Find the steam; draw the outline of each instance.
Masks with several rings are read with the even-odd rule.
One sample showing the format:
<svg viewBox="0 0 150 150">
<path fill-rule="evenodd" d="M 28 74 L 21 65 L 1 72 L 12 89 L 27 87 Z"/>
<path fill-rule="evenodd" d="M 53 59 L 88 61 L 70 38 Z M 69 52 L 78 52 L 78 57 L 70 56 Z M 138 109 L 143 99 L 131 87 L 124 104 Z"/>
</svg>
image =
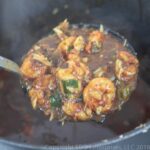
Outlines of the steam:
<svg viewBox="0 0 150 150">
<path fill-rule="evenodd" d="M 139 9 L 137 1 L 133 1 L 127 0 L 128 1 L 115 0 L 111 1 L 101 0 L 93 1 L 89 0 L 85 1 L 77 0 L 72 1 L 68 0 L 0 0 L 1 4 L 0 3 L 2 14 L 0 20 L 0 24 L 2 27 L 2 38 L 8 41 L 9 46 L 2 51 L 6 51 L 12 56 L 11 59 L 20 59 L 36 41 L 42 37 L 40 29 L 46 34 L 51 30 L 50 25 L 51 27 L 66 18 L 67 18 L 73 23 L 83 22 L 88 23 L 94 23 L 99 24 L 101 23 L 115 30 L 120 32 L 121 34 L 126 36 L 128 40 L 134 42 L 136 37 L 133 38 L 132 33 L 138 25 L 136 22 L 138 22 L 139 13 Z M 43 29 L 47 27 L 49 29 Z M 2 54 L 0 50 L 0 55 Z"/>
<path fill-rule="evenodd" d="M 2 34 L 3 38 L 9 41 L 10 46 L 8 52 L 12 54 L 12 59 L 14 59 L 21 56 L 26 50 L 29 46 L 29 45 L 35 41 L 33 34 L 31 31 L 31 27 L 30 25 L 32 21 L 33 23 L 34 18 L 44 11 L 46 9 L 47 5 L 47 1 L 45 0 L 44 1 L 44 2 L 40 0 L 33 1 L 27 0 L 15 0 L 11 1 L 9 0 L 5 0 L 1 2 L 3 7 L 2 8 L 2 19 L 1 23 L 2 29 Z"/>
<path fill-rule="evenodd" d="M 82 16 L 80 12 L 84 9 L 85 9 L 86 4 L 79 0 L 75 1 L 61 0 L 3 0 L 1 5 L 2 7 L 2 20 L 1 22 L 3 39 L 5 39 L 10 42 L 9 43 L 9 47 L 4 50 L 5 51 L 9 51 L 7 52 L 10 56 L 11 53 L 11 59 L 17 60 L 18 59 L 19 60 L 38 39 L 42 37 L 42 36 L 37 38 L 37 33 L 41 34 L 40 30 L 46 34 L 46 33 L 51 30 L 50 25 L 51 27 L 66 18 L 67 18 L 72 21 L 73 20 L 76 20 Z M 69 7 L 70 5 L 71 9 L 67 7 Z M 49 29 L 44 29 L 44 28 L 48 28 Z M 73 19 L 71 20 L 71 16 Z M 83 15 L 84 17 L 84 12 Z"/>
</svg>

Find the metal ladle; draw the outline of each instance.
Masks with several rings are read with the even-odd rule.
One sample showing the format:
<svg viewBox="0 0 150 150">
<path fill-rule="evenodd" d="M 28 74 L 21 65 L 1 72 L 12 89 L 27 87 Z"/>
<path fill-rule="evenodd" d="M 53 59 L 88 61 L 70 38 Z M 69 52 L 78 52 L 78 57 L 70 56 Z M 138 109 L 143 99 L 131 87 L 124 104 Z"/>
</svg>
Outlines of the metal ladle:
<svg viewBox="0 0 150 150">
<path fill-rule="evenodd" d="M 0 68 L 2 68 L 8 71 L 16 73 L 16 74 L 21 75 L 20 69 L 18 64 L 13 61 L 2 56 L 0 56 Z"/>
</svg>

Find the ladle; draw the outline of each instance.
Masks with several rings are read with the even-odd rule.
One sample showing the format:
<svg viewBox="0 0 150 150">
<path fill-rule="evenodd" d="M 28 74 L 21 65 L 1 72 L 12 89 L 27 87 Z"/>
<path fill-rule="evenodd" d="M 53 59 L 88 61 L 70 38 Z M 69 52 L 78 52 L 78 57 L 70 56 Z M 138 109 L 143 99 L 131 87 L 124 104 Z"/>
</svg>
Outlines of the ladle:
<svg viewBox="0 0 150 150">
<path fill-rule="evenodd" d="M 11 60 L 2 56 L 0 56 L 0 68 L 2 68 L 8 71 L 13 72 L 19 75 L 21 75 L 20 69 L 18 64 Z"/>
</svg>

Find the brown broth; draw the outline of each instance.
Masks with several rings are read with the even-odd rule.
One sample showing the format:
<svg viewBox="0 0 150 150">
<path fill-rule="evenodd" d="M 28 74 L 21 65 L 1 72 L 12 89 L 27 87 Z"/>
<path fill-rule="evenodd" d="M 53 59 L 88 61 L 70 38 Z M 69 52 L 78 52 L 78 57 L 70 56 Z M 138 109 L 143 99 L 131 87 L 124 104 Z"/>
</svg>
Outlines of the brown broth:
<svg viewBox="0 0 150 150">
<path fill-rule="evenodd" d="M 40 145 L 58 145 L 79 144 L 96 142 L 101 140 L 110 138 L 115 136 L 119 134 L 122 134 L 133 129 L 137 126 L 149 120 L 150 116 L 150 90 L 149 86 L 141 79 L 139 79 L 136 90 L 132 95 L 129 101 L 124 105 L 120 111 L 116 111 L 112 114 L 107 117 L 103 124 L 94 122 L 66 122 L 63 127 L 60 123 L 56 121 L 52 122 L 49 122 L 47 117 L 39 110 L 36 111 L 32 109 L 28 97 L 21 88 L 19 78 L 15 75 L 5 71 L 0 70 L 0 75 L 0 121 L 0 137 L 13 141 L 22 142 Z"/>
<path fill-rule="evenodd" d="M 11 73 L 4 71 L 0 70 L 0 121 L 0 137 L 13 141 L 14 141 L 39 145 L 65 145 L 72 144 L 70 145 L 81 144 L 85 144 L 95 142 L 102 140 L 111 138 L 117 135 L 122 134 L 133 129 L 142 123 L 146 122 L 150 117 L 150 89 L 148 84 L 146 84 L 144 80 L 140 78 L 138 82 L 136 90 L 132 94 L 130 100 L 124 105 L 120 111 L 116 111 L 108 116 L 103 123 L 97 123 L 92 121 L 84 122 L 66 122 L 63 127 L 60 122 L 56 121 L 50 122 L 43 112 L 39 110 L 33 110 L 31 106 L 29 98 L 26 94 L 21 87 L 20 83 L 20 79 L 15 75 Z M 98 55 L 94 54 L 90 58 L 90 68 L 93 72 L 97 66 L 105 64 L 110 61 L 110 57 L 106 56 L 112 56 L 115 52 L 116 49 L 124 50 L 122 45 L 112 45 L 117 41 L 109 40 L 110 36 L 107 36 L 109 42 L 104 44 L 104 49 L 107 49 L 102 53 L 106 57 L 102 62 Z M 50 42 L 50 37 L 48 40 L 44 40 L 45 45 L 48 44 L 54 44 L 51 46 L 55 47 L 58 43 Z M 84 53 L 80 54 L 84 57 L 85 55 Z M 39 43 L 44 41 L 41 40 Z"/>
</svg>

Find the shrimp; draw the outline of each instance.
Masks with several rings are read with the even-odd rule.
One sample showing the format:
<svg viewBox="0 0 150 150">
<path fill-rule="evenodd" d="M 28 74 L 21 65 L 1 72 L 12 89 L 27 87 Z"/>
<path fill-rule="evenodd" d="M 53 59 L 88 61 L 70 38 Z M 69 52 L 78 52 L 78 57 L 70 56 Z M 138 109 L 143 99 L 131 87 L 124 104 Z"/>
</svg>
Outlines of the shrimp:
<svg viewBox="0 0 150 150">
<path fill-rule="evenodd" d="M 50 91 L 46 91 L 46 92 L 40 89 L 32 88 L 29 90 L 29 96 L 31 100 L 32 108 L 35 109 L 38 107 L 42 110 L 44 111 L 45 115 L 50 115 L 51 111 L 51 108 L 50 103 L 48 98 L 50 97 Z"/>
<path fill-rule="evenodd" d="M 68 63 L 70 69 L 71 69 L 74 76 L 76 76 L 76 78 L 80 80 L 84 80 L 88 82 L 90 77 L 90 72 L 88 66 L 82 62 L 81 61 L 81 60 L 78 61 L 74 60 L 70 60 L 66 62 Z"/>
<path fill-rule="evenodd" d="M 23 76 L 30 78 L 35 78 L 44 74 L 45 74 L 45 73 L 48 68 L 49 67 L 45 65 L 40 63 L 41 62 L 39 62 L 35 60 L 33 60 L 33 57 L 31 53 L 30 55 L 25 58 L 21 67 L 20 70 Z"/>
<path fill-rule="evenodd" d="M 68 37 L 61 41 L 59 45 L 58 46 L 58 50 L 60 50 L 63 55 L 68 57 L 69 54 L 74 54 L 79 55 L 80 51 L 81 51 L 83 50 L 85 46 L 85 42 L 82 36 L 74 37 L 76 36 L 72 36 Z"/>
<path fill-rule="evenodd" d="M 88 43 L 85 48 L 85 51 L 88 53 L 95 52 L 95 53 L 100 51 L 100 50 L 102 47 L 102 43 L 104 40 L 104 34 L 101 32 L 97 30 L 92 32 L 91 32 L 88 39 Z"/>
<path fill-rule="evenodd" d="M 134 79 L 135 76 L 137 75 L 139 63 L 136 57 L 129 53 L 130 52 L 124 51 L 119 51 L 117 55 L 117 57 L 115 65 L 115 73 L 118 79 L 124 81 L 128 81 Z"/>
<path fill-rule="evenodd" d="M 67 68 L 66 72 L 70 72 L 73 76 L 80 80 L 86 80 L 87 78 L 87 81 L 90 77 L 90 72 L 88 67 L 82 60 L 79 56 L 80 55 L 72 54 L 72 53 L 68 55 L 68 61 L 65 62 L 68 64 L 68 68 Z"/>
<path fill-rule="evenodd" d="M 73 36 L 71 36 L 67 38 L 63 40 L 62 40 L 58 46 L 58 50 L 65 56 L 67 56 L 70 51 L 72 51 L 73 47 L 74 49 L 73 44 L 76 38 Z"/>
<path fill-rule="evenodd" d="M 80 57 L 76 55 L 72 54 L 70 56 L 69 54 L 69 60 L 67 61 L 68 67 L 64 69 L 62 68 L 58 68 L 56 72 L 57 80 L 58 78 L 60 88 L 64 96 L 65 95 L 71 99 L 76 98 L 80 95 L 80 94 L 82 90 L 82 85 L 83 81 L 84 81 L 88 82 L 90 77 L 90 72 L 88 67 L 82 62 L 81 61 Z M 71 58 L 73 59 L 70 60 L 70 58 Z"/>
<path fill-rule="evenodd" d="M 54 88 L 55 84 L 55 82 L 54 78 L 50 75 L 45 75 L 40 77 L 39 77 L 35 80 L 34 80 L 32 88 L 29 91 L 29 96 L 31 99 L 31 103 L 33 108 L 36 109 L 37 105 L 38 106 L 42 109 L 47 109 L 47 110 L 50 109 L 50 104 L 46 102 L 49 102 L 50 92 L 50 88 Z M 46 112 L 46 110 L 44 111 Z M 48 108 L 45 108 L 46 107 Z"/>
<path fill-rule="evenodd" d="M 66 114 L 75 120 L 85 121 L 86 120 L 90 120 L 92 117 L 92 113 L 91 109 L 87 108 L 86 109 L 82 103 L 78 103 L 70 101 L 66 101 L 68 102 L 65 102 L 62 108 L 65 114 Z"/>
<path fill-rule="evenodd" d="M 35 79 L 32 85 L 34 87 L 37 89 L 46 90 L 46 89 L 50 90 L 54 89 L 56 85 L 55 80 L 55 78 L 51 75 L 43 75 Z"/>
<path fill-rule="evenodd" d="M 44 104 L 44 95 L 43 91 L 39 89 L 31 88 L 29 91 L 29 96 L 31 100 L 31 102 L 33 109 L 36 109 L 37 105 L 38 101 L 39 102 L 42 104 Z"/>
<path fill-rule="evenodd" d="M 67 68 L 68 69 L 63 69 L 59 68 L 57 71 L 56 75 L 58 80 L 59 86 L 61 91 L 64 96 L 70 99 L 74 99 L 78 97 L 79 97 L 80 94 L 82 90 L 82 84 L 80 80 L 76 80 L 78 79 L 74 76 L 73 75 L 71 70 Z"/>
<path fill-rule="evenodd" d="M 91 109 L 98 115 L 109 112 L 111 109 L 113 105 L 113 101 L 114 101 L 116 89 L 113 83 L 110 79 L 102 77 L 98 77 L 100 78 L 95 78 L 91 80 L 87 86 L 85 88 L 83 92 L 83 96 L 84 102 L 87 107 Z"/>
</svg>

